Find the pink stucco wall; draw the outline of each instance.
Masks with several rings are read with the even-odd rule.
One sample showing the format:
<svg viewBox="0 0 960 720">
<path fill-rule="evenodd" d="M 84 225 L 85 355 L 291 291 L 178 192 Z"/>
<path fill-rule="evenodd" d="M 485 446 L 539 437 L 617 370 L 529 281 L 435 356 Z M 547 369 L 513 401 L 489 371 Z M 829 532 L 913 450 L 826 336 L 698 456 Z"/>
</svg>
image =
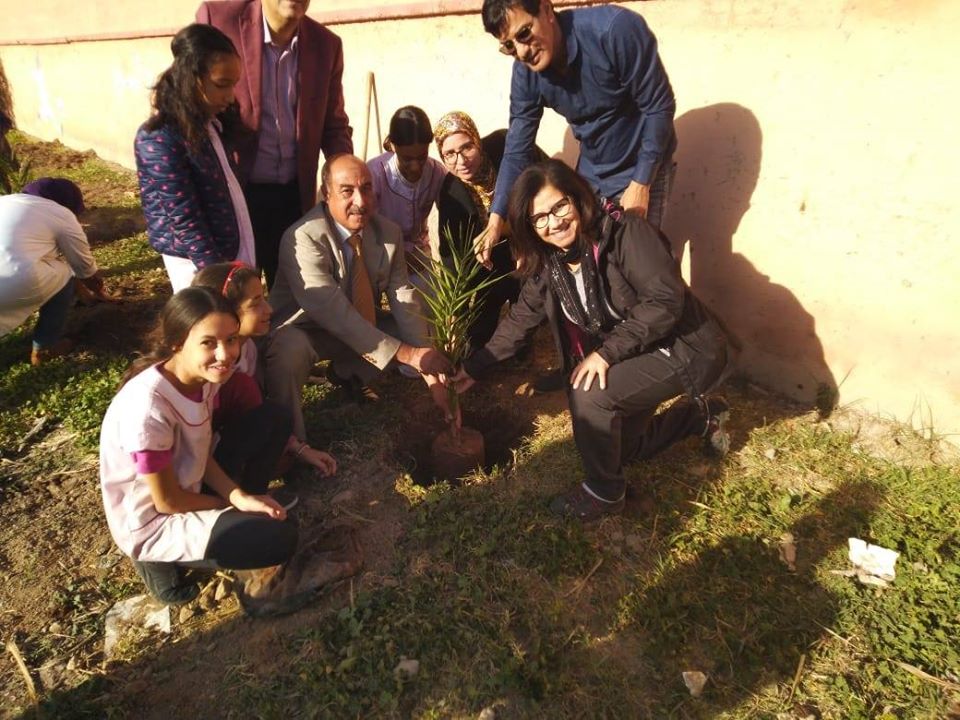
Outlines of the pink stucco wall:
<svg viewBox="0 0 960 720">
<path fill-rule="evenodd" d="M 761 383 L 811 402 L 820 388 L 839 385 L 841 400 L 943 433 L 960 433 L 960 385 L 954 359 L 960 356 L 960 237 L 960 213 L 953 195 L 960 182 L 954 42 L 960 28 L 960 4 L 946 0 L 850 0 L 657 0 L 624 4 L 644 14 L 657 34 L 678 100 L 679 172 L 667 227 L 695 290 L 727 320 L 744 344 L 743 368 Z M 170 0 L 165 3 L 64 3 L 59 0 L 36 0 L 25 15 L 22 3 L 0 0 L 0 17 L 18 19 L 0 28 L 0 55 L 14 88 L 19 123 L 26 131 L 87 149 L 130 166 L 133 131 L 147 115 L 148 86 L 169 60 L 168 37 L 18 47 L 12 41 L 114 33 L 151 35 L 189 22 L 196 6 L 192 0 Z M 506 125 L 509 61 L 499 55 L 474 13 L 377 22 L 339 22 L 331 26 L 345 42 L 347 101 L 358 147 L 362 146 L 367 72 L 375 72 L 383 123 L 399 104 L 420 104 L 433 117 L 456 107 L 472 113 L 483 131 Z M 423 11 L 424 2 L 313 2 L 312 13 L 329 19 L 414 8 Z M 561 120 L 547 111 L 539 138 L 541 147 L 572 160 L 577 152 Z M 438 6 L 461 11 L 470 4 L 458 0 Z"/>
</svg>

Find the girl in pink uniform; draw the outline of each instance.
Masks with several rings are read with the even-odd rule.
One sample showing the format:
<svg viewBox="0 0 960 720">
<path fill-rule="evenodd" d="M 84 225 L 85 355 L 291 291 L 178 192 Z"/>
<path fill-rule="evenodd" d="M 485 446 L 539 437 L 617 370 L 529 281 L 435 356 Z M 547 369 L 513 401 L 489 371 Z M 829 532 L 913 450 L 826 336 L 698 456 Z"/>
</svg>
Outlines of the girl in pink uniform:
<svg viewBox="0 0 960 720">
<path fill-rule="evenodd" d="M 199 588 L 183 578 L 185 567 L 248 569 L 280 566 L 292 556 L 297 544 L 297 529 L 286 520 L 286 512 L 265 490 L 290 435 L 290 417 L 249 424 L 242 439 L 232 438 L 231 473 L 225 472 L 212 454 L 211 421 L 220 385 L 230 377 L 240 353 L 239 321 L 232 305 L 224 296 L 205 287 L 190 287 L 174 295 L 163 309 L 155 352 L 133 364 L 106 413 L 101 431 L 100 462 L 103 500 L 110 531 L 121 550 L 130 557 L 150 591 L 163 602 L 182 603 L 195 597 Z"/>
<path fill-rule="evenodd" d="M 227 436 L 229 442 L 236 434 L 230 430 L 238 423 L 247 423 L 246 414 L 256 411 L 262 413 L 290 412 L 270 400 L 263 401 L 258 372 L 258 341 L 265 340 L 270 328 L 271 308 L 265 297 L 259 270 L 238 261 L 211 265 L 198 272 L 192 285 L 207 287 L 220 293 L 232 304 L 240 320 L 239 336 L 241 343 L 241 354 L 234 373 L 220 391 L 220 405 L 213 419 L 214 428 Z M 283 459 L 284 464 L 294 460 L 311 465 L 325 478 L 336 473 L 336 461 L 330 454 L 313 448 L 290 434 Z M 225 458 L 220 463 L 226 467 L 231 461 Z"/>
</svg>

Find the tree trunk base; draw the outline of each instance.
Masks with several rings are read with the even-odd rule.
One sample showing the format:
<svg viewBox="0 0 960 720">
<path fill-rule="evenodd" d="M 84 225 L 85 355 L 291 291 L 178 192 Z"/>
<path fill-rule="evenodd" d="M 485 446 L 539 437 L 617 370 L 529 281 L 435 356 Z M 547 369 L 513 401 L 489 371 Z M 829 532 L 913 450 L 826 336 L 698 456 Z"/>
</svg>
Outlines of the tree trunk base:
<svg viewBox="0 0 960 720">
<path fill-rule="evenodd" d="M 483 467 L 485 458 L 484 439 L 481 433 L 471 428 L 461 427 L 459 435 L 459 442 L 452 434 L 449 428 L 440 433 L 431 444 L 433 467 L 435 477 L 441 480 L 455 480 L 462 477 L 478 467 Z"/>
</svg>

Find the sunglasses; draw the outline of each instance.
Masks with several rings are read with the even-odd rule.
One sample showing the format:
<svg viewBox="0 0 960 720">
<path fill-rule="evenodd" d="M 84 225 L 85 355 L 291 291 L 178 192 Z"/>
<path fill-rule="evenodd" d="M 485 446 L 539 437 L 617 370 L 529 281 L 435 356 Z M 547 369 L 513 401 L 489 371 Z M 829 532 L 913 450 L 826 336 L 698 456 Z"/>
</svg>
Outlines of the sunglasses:
<svg viewBox="0 0 960 720">
<path fill-rule="evenodd" d="M 518 44 L 528 46 L 533 42 L 534 38 L 533 28 L 533 23 L 530 23 L 520 28 L 512 40 L 506 40 L 499 45 L 499 51 L 503 54 L 512 56 L 516 55 L 517 50 L 516 45 Z"/>
</svg>

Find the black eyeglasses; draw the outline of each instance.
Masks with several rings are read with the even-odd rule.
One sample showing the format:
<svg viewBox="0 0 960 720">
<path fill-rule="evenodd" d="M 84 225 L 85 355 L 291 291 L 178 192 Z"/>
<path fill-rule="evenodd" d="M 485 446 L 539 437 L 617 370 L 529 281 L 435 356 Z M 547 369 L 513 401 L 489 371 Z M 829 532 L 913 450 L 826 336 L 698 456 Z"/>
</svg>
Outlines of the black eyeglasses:
<svg viewBox="0 0 960 720">
<path fill-rule="evenodd" d="M 472 142 L 468 142 L 458 149 L 452 149 L 441 154 L 441 156 L 444 162 L 448 165 L 455 165 L 458 157 L 463 157 L 466 162 L 475 155 L 478 149 L 476 145 Z"/>
<path fill-rule="evenodd" d="M 528 47 L 534 40 L 534 36 L 532 28 L 533 24 L 532 22 L 520 28 L 512 40 L 506 40 L 499 45 L 499 51 L 504 54 L 512 56 L 516 54 L 517 50 L 516 45 L 520 44 Z"/>
<path fill-rule="evenodd" d="M 529 216 L 529 219 L 535 229 L 540 230 L 546 229 L 549 223 L 550 216 L 560 219 L 568 215 L 572 206 L 569 197 L 565 196 L 557 202 L 546 212 Z"/>
</svg>

